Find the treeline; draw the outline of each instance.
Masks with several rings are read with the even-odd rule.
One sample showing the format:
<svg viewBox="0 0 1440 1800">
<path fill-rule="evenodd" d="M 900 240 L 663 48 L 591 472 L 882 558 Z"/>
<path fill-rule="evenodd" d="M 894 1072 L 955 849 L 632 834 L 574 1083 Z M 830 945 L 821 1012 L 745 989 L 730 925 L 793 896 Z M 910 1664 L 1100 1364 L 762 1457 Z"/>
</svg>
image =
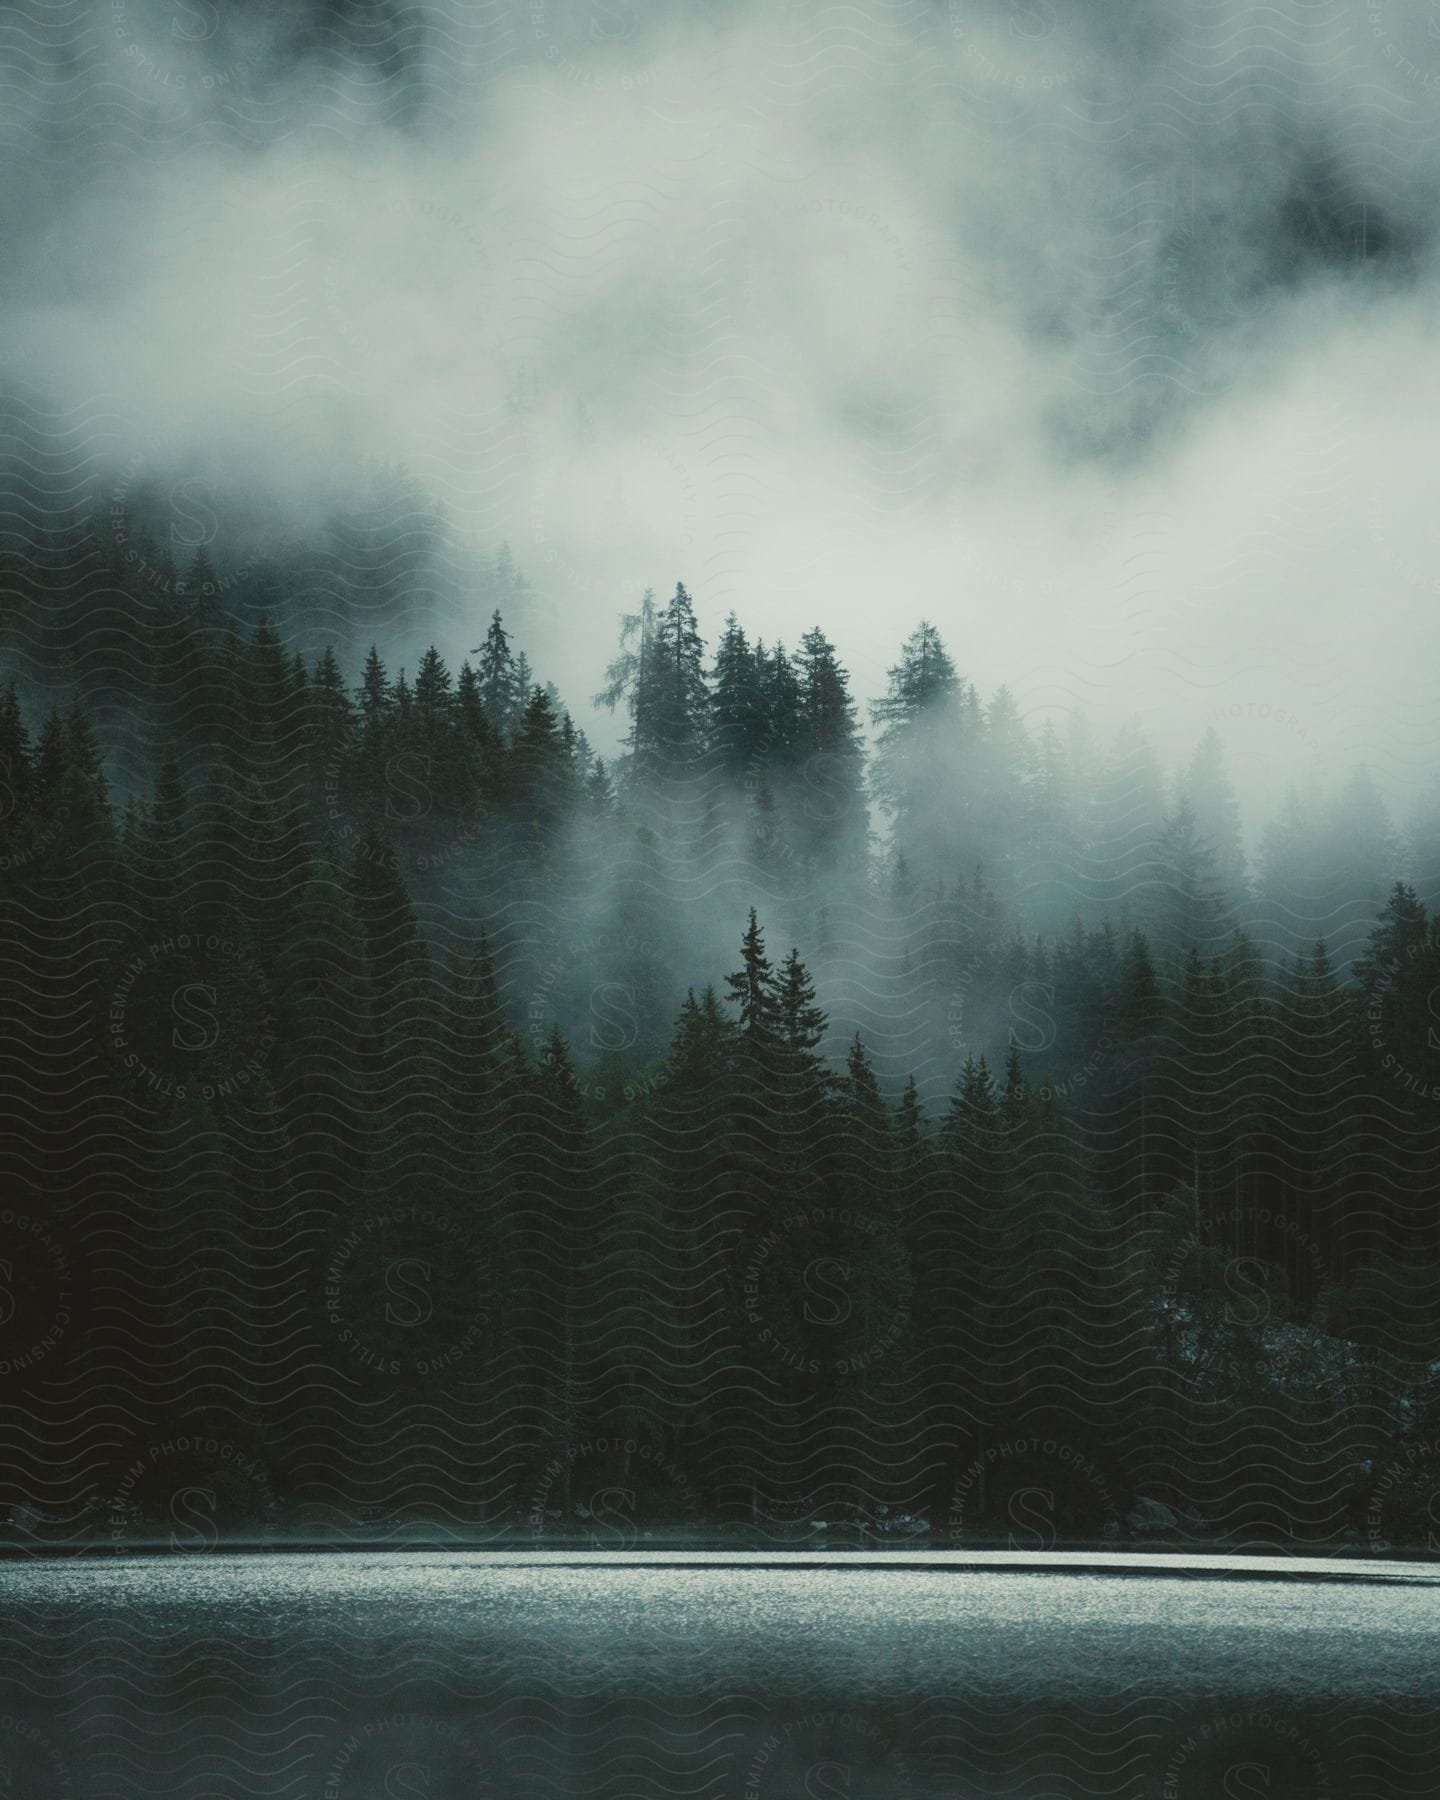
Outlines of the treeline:
<svg viewBox="0 0 1440 1800">
<path fill-rule="evenodd" d="M 817 628 L 790 653 L 729 623 L 712 655 L 685 590 L 628 618 L 600 695 L 626 722 L 612 767 L 513 645 L 499 613 L 456 673 L 433 648 L 410 671 L 293 652 L 270 621 L 240 632 L 199 565 L 165 589 L 152 643 L 100 738 L 78 674 L 63 708 L 0 708 L 6 1069 L 8 1500 L 42 1538 L 164 1529 L 181 1490 L 235 1525 L 372 1531 L 378 1522 L 539 1534 L 671 1524 L 786 1531 L 826 1522 L 1001 1538 L 1042 1514 L 1071 1537 L 1152 1529 L 1312 1542 L 1424 1540 L 1440 1254 L 1434 1210 L 1440 927 L 1395 871 L 1406 851 L 1361 777 L 1325 814 L 1293 811 L 1248 871 L 1217 737 L 1170 786 L 1135 732 L 1102 758 L 1081 729 L 1030 734 L 1004 691 L 983 704 L 928 623 L 910 636 L 864 731 L 836 650 Z M 1318 914 L 1365 928 L 1345 962 L 1307 932 Z M 152 782 L 112 794 L 109 773 L 160 743 Z"/>
</svg>

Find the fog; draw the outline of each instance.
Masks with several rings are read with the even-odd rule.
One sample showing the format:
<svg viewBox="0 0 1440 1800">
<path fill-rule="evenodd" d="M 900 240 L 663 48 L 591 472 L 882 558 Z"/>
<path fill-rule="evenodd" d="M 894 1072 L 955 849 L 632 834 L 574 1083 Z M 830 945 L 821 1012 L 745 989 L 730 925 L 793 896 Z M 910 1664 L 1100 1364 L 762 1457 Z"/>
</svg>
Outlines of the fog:
<svg viewBox="0 0 1440 1800">
<path fill-rule="evenodd" d="M 481 554 L 508 540 L 537 593 L 528 651 L 604 748 L 618 727 L 587 709 L 623 609 L 684 579 L 712 642 L 729 609 L 772 642 L 822 622 L 869 700 L 915 619 L 929 615 L 982 693 L 1008 682 L 1031 721 L 1078 704 L 1106 731 L 1137 714 L 1171 766 L 1217 723 L 1254 827 L 1292 780 L 1366 763 L 1402 812 L 1434 757 L 1437 533 L 1424 443 L 1439 380 L 1432 225 L 1439 160 L 1440 37 L 1426 9 L 1380 0 L 1284 8 L 958 0 L 945 4 L 636 6 L 564 1 L 222 8 L 203 0 L 103 0 L 5 20 L 3 380 L 21 460 L 6 510 L 45 510 L 137 463 L 189 499 L 303 527 L 375 457 L 405 462 Z M 452 663 L 477 641 L 482 620 L 459 615 L 433 627 Z"/>
<path fill-rule="evenodd" d="M 1190 1548 L 1432 1546 L 1440 1144 L 1440 559 L 1428 437 L 1436 409 L 1440 10 L 1405 0 L 657 0 L 49 0 L 0 12 L 0 902 L 10 1095 L 0 1151 L 17 1272 L 1 1261 L 1 1552 L 250 1542 L 603 1544 L 617 1493 L 635 1524 L 777 1545 L 1021 1539 L 1043 1495 L 1069 1542 Z M 76 1685 L 84 1757 L 134 1767 L 131 1741 L 96 1736 Z"/>
</svg>

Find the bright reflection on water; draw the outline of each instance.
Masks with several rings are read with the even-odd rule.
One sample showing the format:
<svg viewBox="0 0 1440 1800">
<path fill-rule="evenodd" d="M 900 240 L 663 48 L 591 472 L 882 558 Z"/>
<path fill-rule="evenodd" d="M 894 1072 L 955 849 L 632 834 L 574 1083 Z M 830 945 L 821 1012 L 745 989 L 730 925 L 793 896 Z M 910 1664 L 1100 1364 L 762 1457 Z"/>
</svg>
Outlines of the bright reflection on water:
<svg viewBox="0 0 1440 1800">
<path fill-rule="evenodd" d="M 842 1570 L 786 1565 L 639 1566 L 622 1558 L 502 1558 L 421 1553 L 83 1560 L 0 1567 L 6 1630 L 0 1649 L 0 1796 L 145 1796 L 147 1800 L 389 1800 L 393 1797 L 706 1796 L 737 1800 L 1002 1795 L 1021 1800 L 1100 1794 L 1159 1800 L 1440 1794 L 1440 1588 L 1423 1577 L 1391 1584 L 909 1568 L 860 1560 Z"/>
</svg>

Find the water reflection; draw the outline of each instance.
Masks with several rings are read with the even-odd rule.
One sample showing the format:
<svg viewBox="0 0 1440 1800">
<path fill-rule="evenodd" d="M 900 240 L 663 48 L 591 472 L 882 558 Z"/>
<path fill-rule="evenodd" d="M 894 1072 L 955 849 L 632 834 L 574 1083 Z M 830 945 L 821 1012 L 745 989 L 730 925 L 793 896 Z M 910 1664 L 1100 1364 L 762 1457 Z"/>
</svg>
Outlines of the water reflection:
<svg viewBox="0 0 1440 1800">
<path fill-rule="evenodd" d="M 505 1563 L 455 1556 L 204 1557 L 9 1566 L 0 1570 L 8 1630 L 0 1647 L 0 1795 L 348 1800 L 715 1796 L 715 1800 L 1110 1795 L 1136 1800 L 1317 1800 L 1321 1796 L 1440 1794 L 1440 1585 L 1374 1586 L 858 1567 L 834 1570 Z"/>
</svg>

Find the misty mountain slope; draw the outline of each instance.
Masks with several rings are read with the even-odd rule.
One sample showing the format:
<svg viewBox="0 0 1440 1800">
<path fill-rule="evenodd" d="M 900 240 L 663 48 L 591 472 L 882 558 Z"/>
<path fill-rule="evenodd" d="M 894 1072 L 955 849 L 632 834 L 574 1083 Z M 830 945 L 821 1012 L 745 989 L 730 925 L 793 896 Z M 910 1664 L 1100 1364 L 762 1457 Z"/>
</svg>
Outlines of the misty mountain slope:
<svg viewBox="0 0 1440 1800">
<path fill-rule="evenodd" d="M 2 18 L 5 258 L 0 283 L 0 975 L 10 1027 L 0 1072 L 11 1205 L 0 1298 L 6 1527 L 31 1546 L 203 1536 L 198 1518 L 262 1536 L 635 1541 L 642 1531 L 1002 1542 L 1168 1533 L 1200 1542 L 1425 1544 L 1432 1471 L 1440 860 L 1432 467 L 1437 51 L 1425 8 L 1139 4 L 636 7 L 569 0 L 266 4 L 63 0 Z"/>
<path fill-rule="evenodd" d="M 812 1517 L 980 1536 L 1048 1468 L 1071 1536 L 1116 1531 L 1142 1491 L 1200 1536 L 1327 1541 L 1361 1528 L 1365 1481 L 1413 1432 L 1430 1356 L 1433 1053 L 1423 1023 L 1436 927 L 1413 891 L 1397 885 L 1344 980 L 1328 951 L 1284 947 L 1318 904 L 1277 835 L 1252 888 L 1218 744 L 1208 739 L 1172 789 L 1133 729 L 1102 756 L 1079 730 L 1030 732 L 1004 692 L 983 704 L 931 626 L 911 633 L 865 733 L 842 666 L 819 630 L 793 656 L 730 627 L 712 655 L 685 590 L 640 610 L 609 676 L 626 734 L 612 774 L 494 617 L 457 676 L 433 649 L 393 676 L 376 650 L 350 678 L 332 653 L 297 659 L 270 624 L 240 632 L 199 567 L 161 588 L 165 626 L 128 701 L 119 754 L 165 748 L 150 788 L 113 799 L 78 674 L 66 714 L 7 705 L 6 919 L 15 1043 L 6 1084 L 16 1189 L 28 1198 L 36 1270 L 22 1366 L 47 1375 L 11 1412 L 19 1478 L 55 1542 L 90 1535 L 113 1487 L 122 1540 L 143 1532 L 170 1474 L 126 1480 L 135 1448 L 184 1417 L 187 1474 L 223 1466 L 226 1515 L 251 1530 L 573 1532 L 617 1482 L 655 1522 L 787 1534 Z M 1364 921 L 1378 868 L 1355 850 L 1361 822 L 1385 836 L 1383 809 L 1363 786 L 1336 803 L 1327 905 Z M 66 1462 L 26 1463 L 40 1429 L 73 1433 Z M 39 586 L 21 626 L 58 663 L 33 629 L 50 608 Z"/>
</svg>

